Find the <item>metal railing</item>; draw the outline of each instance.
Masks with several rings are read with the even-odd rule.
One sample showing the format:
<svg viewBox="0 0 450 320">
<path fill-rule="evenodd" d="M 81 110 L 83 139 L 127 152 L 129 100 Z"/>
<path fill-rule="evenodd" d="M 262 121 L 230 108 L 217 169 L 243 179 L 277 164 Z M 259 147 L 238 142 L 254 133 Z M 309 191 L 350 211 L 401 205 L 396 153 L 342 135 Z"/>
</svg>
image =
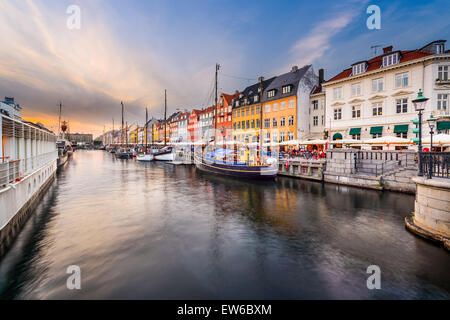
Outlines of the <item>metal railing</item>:
<svg viewBox="0 0 450 320">
<path fill-rule="evenodd" d="M 421 159 L 421 163 L 423 175 L 431 179 L 433 177 L 445 178 L 450 179 L 450 152 L 422 152 L 419 156 Z"/>
<path fill-rule="evenodd" d="M 27 175 L 40 168 L 52 161 L 56 160 L 57 156 L 57 150 L 26 159 L 8 160 L 8 158 L 4 158 L 2 163 L 0 163 L 0 189 L 1 189 L 13 183 L 18 182 L 21 180 Z"/>
</svg>

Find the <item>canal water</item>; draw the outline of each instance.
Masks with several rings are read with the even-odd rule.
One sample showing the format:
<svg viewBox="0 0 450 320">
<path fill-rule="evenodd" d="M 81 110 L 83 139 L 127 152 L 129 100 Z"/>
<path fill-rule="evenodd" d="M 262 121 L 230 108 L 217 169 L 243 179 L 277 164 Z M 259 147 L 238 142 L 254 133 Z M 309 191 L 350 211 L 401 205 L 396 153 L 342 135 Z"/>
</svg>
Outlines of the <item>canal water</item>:
<svg viewBox="0 0 450 320">
<path fill-rule="evenodd" d="M 57 179 L 16 240 L 13 247 L 0 262 L 0 298 L 7 299 L 311 299 L 450 299 L 450 254 L 443 249 L 414 236 L 404 229 L 404 217 L 413 211 L 414 197 L 409 195 L 372 191 L 285 178 L 270 182 L 242 181 L 200 173 L 190 166 L 177 166 L 161 163 L 142 164 L 131 160 L 117 160 L 110 154 L 103 151 L 77 151 Z M 381 290 L 367 289 L 367 267 L 377 264 L 381 271 Z M 81 271 L 81 290 L 67 289 L 67 268 L 73 265 L 79 266 Z"/>
</svg>

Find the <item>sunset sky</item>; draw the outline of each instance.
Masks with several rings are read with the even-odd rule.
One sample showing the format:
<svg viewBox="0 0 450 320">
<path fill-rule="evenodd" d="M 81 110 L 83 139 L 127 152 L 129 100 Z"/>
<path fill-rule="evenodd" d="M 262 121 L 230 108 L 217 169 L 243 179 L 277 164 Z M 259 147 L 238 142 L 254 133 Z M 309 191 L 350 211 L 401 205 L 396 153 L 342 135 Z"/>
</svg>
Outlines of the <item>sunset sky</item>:
<svg viewBox="0 0 450 320">
<path fill-rule="evenodd" d="M 219 82 L 220 91 L 232 93 L 254 82 L 258 76 L 270 77 L 289 71 L 292 65 L 313 64 L 315 69 L 325 68 L 327 78 L 347 67 L 353 62 L 373 56 L 372 45 L 392 46 L 399 49 L 415 49 L 437 39 L 450 40 L 450 1 L 282 1 L 186 0 L 182 1 L 106 0 L 65 1 L 61 0 L 0 0 L 0 97 L 13 96 L 22 107 L 24 118 L 41 122 L 56 131 L 59 100 L 64 101 L 63 118 L 70 121 L 71 132 L 90 132 L 96 135 L 101 134 L 104 124 L 110 130 L 113 117 L 118 126 L 120 119 L 120 100 L 125 101 L 127 122 L 144 124 L 146 106 L 152 116 L 161 117 L 163 113 L 164 89 L 168 90 L 168 113 L 185 109 L 201 108 L 212 104 L 211 93 L 216 61 L 222 66 Z M 368 4 L 378 4 L 381 9 L 381 30 L 369 30 L 366 26 Z M 66 26 L 68 5 L 77 4 L 81 9 L 81 30 L 69 30 Z"/>
</svg>

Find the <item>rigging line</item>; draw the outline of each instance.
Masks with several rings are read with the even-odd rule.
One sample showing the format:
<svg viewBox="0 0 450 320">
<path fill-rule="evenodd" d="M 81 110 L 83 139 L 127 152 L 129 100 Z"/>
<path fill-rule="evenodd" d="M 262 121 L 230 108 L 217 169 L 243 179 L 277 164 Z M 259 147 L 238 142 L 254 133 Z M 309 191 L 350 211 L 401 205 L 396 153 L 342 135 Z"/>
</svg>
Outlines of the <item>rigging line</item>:
<svg viewBox="0 0 450 320">
<path fill-rule="evenodd" d="M 204 101 L 204 105 L 206 105 L 209 101 L 211 98 L 212 93 L 214 89 L 214 85 L 215 79 L 213 76 L 213 78 L 210 85 L 210 89 L 208 91 Z"/>
<path fill-rule="evenodd" d="M 229 75 L 222 73 L 220 75 L 231 78 L 239 79 L 244 80 L 258 80 L 254 78 L 249 78 L 237 76 Z"/>
</svg>

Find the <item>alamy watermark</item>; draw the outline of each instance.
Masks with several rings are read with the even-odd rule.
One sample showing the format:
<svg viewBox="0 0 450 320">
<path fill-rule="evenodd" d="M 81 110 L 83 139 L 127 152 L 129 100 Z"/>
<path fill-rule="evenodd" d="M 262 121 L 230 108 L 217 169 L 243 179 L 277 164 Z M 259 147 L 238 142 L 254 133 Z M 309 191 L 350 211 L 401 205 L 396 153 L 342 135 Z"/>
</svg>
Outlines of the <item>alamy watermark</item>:
<svg viewBox="0 0 450 320">
<path fill-rule="evenodd" d="M 79 6 L 77 5 L 71 5 L 67 7 L 66 12 L 69 16 L 67 19 L 66 25 L 69 30 L 80 30 L 81 28 L 81 10 Z"/>
<path fill-rule="evenodd" d="M 374 30 L 374 29 L 378 30 L 381 29 L 381 10 L 379 6 L 375 5 L 369 5 L 366 11 L 367 14 L 372 14 L 367 18 L 366 25 L 369 30 Z"/>
<path fill-rule="evenodd" d="M 80 290 L 81 288 L 81 270 L 79 266 L 75 265 L 70 265 L 67 269 L 66 273 L 71 275 L 68 278 L 66 282 L 67 289 L 72 290 Z"/>
<path fill-rule="evenodd" d="M 379 266 L 375 265 L 371 265 L 367 268 L 366 273 L 371 274 L 368 278 L 366 283 L 369 290 L 377 289 L 381 289 L 381 270 Z"/>
</svg>

